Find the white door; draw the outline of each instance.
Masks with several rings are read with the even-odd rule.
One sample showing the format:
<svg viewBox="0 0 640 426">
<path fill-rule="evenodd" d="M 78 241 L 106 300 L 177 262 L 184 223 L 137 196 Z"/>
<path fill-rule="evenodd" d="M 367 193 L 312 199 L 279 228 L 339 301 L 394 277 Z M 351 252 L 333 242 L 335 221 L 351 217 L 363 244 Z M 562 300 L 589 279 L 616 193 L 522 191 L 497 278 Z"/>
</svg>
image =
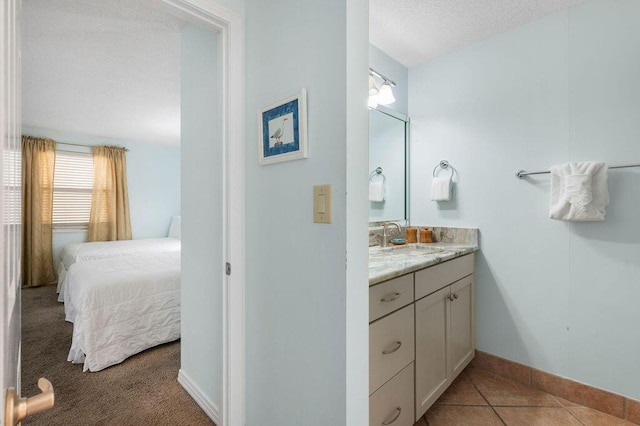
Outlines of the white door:
<svg viewBox="0 0 640 426">
<path fill-rule="evenodd" d="M 16 192 L 20 201 L 20 190 L 12 184 L 20 181 L 20 177 L 15 175 L 21 170 L 18 162 L 20 158 L 18 141 L 20 120 L 19 89 L 19 10 L 20 0 L 5 0 L 0 7 L 0 44 L 2 48 L 2 56 L 0 70 L 0 93 L 2 100 L 0 123 L 0 131 L 2 135 L 2 142 L 0 146 L 0 154 L 2 158 L 2 183 L 0 187 L 0 219 L 2 226 L 0 230 L 0 282 L 1 286 L 0 315 L 0 342 L 1 346 L 0 377 L 4 396 L 4 390 L 10 387 L 19 388 L 20 320 L 19 252 L 20 248 L 20 202 L 16 207 L 15 198 Z M 3 413 L 1 421 L 4 426 L 4 402 L 2 406 Z"/>
<path fill-rule="evenodd" d="M 21 224 L 21 138 L 20 101 L 21 92 L 20 79 L 20 0 L 4 0 L 0 8 L 0 43 L 2 50 L 0 65 L 0 97 L 2 104 L 0 116 L 0 131 L 2 135 L 0 146 L 1 175 L 0 192 L 0 331 L 0 376 L 5 402 L 2 403 L 0 425 L 9 426 L 15 425 L 29 413 L 35 413 L 53 406 L 53 388 L 47 380 L 41 378 L 38 383 L 42 393 L 30 399 L 20 398 L 20 341 L 21 337 L 20 270 Z"/>
</svg>

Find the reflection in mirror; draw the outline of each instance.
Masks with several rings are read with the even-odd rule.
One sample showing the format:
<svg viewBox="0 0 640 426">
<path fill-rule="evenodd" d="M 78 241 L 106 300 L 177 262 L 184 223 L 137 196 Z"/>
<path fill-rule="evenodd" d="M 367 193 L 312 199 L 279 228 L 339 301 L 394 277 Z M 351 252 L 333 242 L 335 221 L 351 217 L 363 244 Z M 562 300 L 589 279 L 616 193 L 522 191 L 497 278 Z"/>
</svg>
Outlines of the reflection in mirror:
<svg viewBox="0 0 640 426">
<path fill-rule="evenodd" d="M 408 118 L 396 112 L 383 107 L 369 110 L 369 141 L 370 199 L 369 222 L 394 221 L 404 222 L 408 221 L 408 187 L 407 183 L 408 175 L 407 165 L 408 143 Z M 370 201 L 380 199 L 377 194 L 384 179 L 384 201 Z M 380 166 L 383 172 L 379 174 L 374 171 Z"/>
</svg>

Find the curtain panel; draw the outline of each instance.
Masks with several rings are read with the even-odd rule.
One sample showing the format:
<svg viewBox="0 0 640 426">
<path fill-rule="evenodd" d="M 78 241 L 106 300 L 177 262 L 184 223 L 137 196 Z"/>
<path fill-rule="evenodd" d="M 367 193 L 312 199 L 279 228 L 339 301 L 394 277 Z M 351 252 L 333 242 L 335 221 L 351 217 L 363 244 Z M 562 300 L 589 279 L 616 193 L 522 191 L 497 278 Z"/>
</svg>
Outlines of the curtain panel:
<svg viewBox="0 0 640 426">
<path fill-rule="evenodd" d="M 22 184 L 23 188 L 22 197 L 22 286 L 26 287 L 54 283 L 56 279 L 54 268 L 52 242 L 53 187 L 56 143 L 52 139 L 22 136 Z"/>
<path fill-rule="evenodd" d="M 94 177 L 92 201 L 88 234 L 88 241 L 101 241 L 130 240 L 132 235 L 130 219 L 126 172 L 126 162 L 125 149 L 120 147 L 104 146 L 95 146 L 93 149 Z"/>
</svg>

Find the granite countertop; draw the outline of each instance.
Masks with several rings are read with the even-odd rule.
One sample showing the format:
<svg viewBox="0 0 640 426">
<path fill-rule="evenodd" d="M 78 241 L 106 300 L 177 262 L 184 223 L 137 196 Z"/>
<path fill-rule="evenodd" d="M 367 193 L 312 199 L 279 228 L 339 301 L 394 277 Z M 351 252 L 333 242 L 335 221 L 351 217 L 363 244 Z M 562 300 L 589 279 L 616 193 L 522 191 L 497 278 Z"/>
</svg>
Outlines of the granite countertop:
<svg viewBox="0 0 640 426">
<path fill-rule="evenodd" d="M 394 278 L 449 260 L 478 251 L 479 247 L 476 241 L 460 243 L 455 242 L 418 243 L 387 247 L 373 246 L 369 248 L 369 286 Z"/>
</svg>

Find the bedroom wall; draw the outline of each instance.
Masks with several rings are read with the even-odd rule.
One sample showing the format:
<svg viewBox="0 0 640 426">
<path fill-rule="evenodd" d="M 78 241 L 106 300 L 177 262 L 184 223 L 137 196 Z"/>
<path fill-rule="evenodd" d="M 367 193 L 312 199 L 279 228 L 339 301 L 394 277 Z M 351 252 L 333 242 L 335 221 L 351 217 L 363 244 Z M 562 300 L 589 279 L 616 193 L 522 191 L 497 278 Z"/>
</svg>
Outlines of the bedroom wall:
<svg viewBox="0 0 640 426">
<path fill-rule="evenodd" d="M 180 148 L 176 147 L 138 142 L 116 140 L 68 132 L 28 127 L 23 127 L 23 134 L 51 138 L 57 141 L 92 145 L 107 144 L 114 144 L 128 148 L 127 156 L 127 176 L 133 239 L 163 237 L 167 236 L 171 217 L 180 214 Z M 86 231 L 76 232 L 54 231 L 53 239 L 54 257 L 56 265 L 61 250 L 66 244 L 86 241 Z M 83 152 L 91 152 L 91 148 L 60 145 L 62 149 Z"/>
<path fill-rule="evenodd" d="M 544 170 L 553 165 L 571 161 L 602 160 L 614 165 L 640 162 L 640 86 L 638 78 L 640 74 L 640 2 L 633 0 L 592 0 L 560 13 L 486 40 L 409 70 L 410 99 L 409 110 L 412 120 L 411 217 L 413 222 L 451 226 L 478 226 L 481 232 L 481 248 L 477 264 L 477 343 L 480 350 L 640 400 L 638 357 L 640 350 L 640 312 L 637 301 L 640 297 L 640 228 L 638 224 L 640 205 L 640 169 L 615 170 L 609 173 L 610 199 L 605 221 L 594 223 L 574 223 L 549 220 L 549 175 L 534 176 L 522 181 L 513 176 L 518 169 Z M 435 203 L 428 200 L 432 166 L 446 158 L 457 169 L 457 181 L 452 202 Z"/>
<path fill-rule="evenodd" d="M 366 192 L 368 172 L 366 89 L 368 56 L 367 27 L 367 1 L 328 0 L 323 2 L 288 0 L 278 1 L 246 0 L 246 265 L 246 425 L 344 425 L 355 426 L 368 424 L 367 241 L 368 204 Z M 264 166 L 258 164 L 256 113 L 261 108 L 300 91 L 304 87 L 308 92 L 308 118 L 309 158 Z M 313 185 L 333 184 L 333 224 L 313 224 L 312 205 Z"/>
<path fill-rule="evenodd" d="M 216 34 L 191 24 L 185 27 L 181 34 L 181 112 L 182 174 L 182 328 L 180 381 L 194 394 L 198 395 L 202 407 L 215 419 L 222 406 L 222 281 L 223 277 L 222 204 L 222 146 L 221 105 Z"/>
</svg>

